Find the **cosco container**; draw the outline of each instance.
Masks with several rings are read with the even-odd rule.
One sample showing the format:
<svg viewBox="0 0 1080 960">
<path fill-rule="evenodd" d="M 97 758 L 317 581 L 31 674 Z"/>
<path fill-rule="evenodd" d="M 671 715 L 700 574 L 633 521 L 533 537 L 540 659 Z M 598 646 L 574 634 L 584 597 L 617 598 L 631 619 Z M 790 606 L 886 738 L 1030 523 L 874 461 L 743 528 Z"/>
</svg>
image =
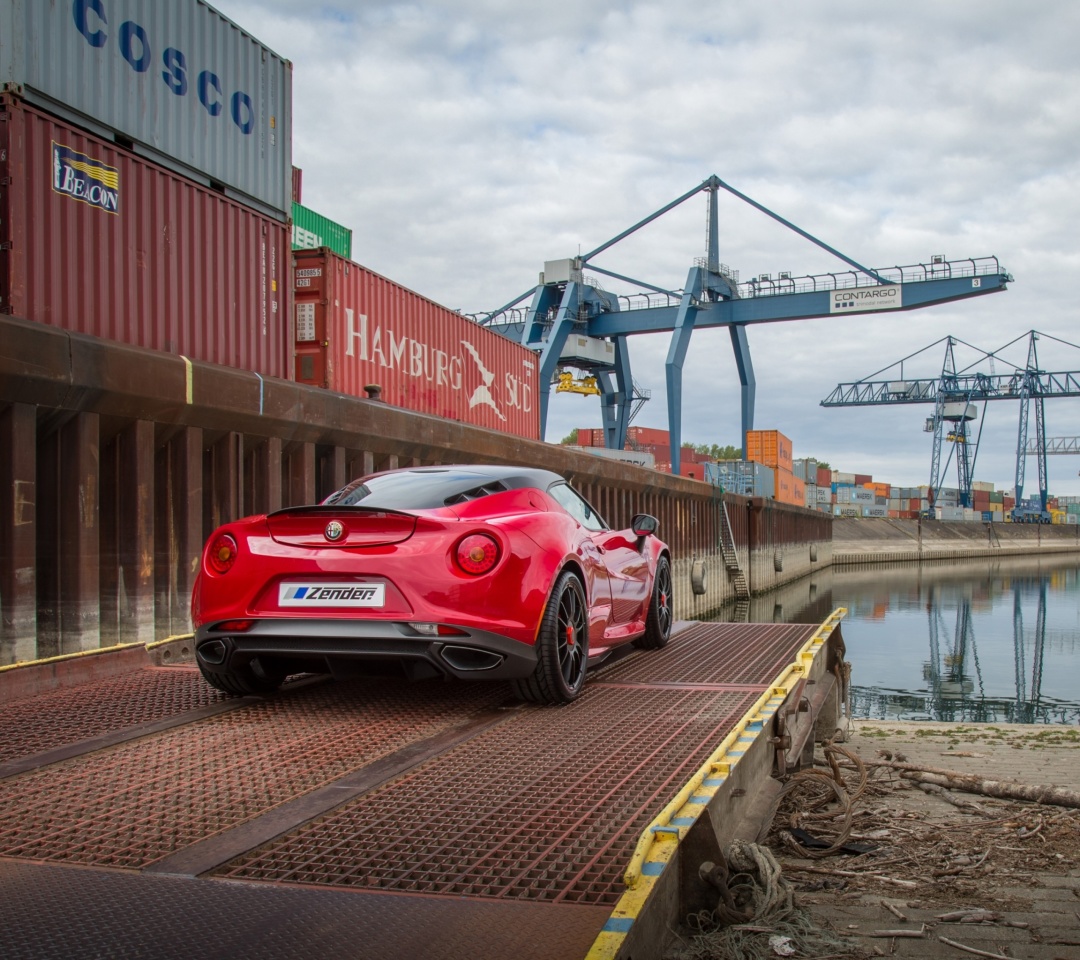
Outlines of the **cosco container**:
<svg viewBox="0 0 1080 960">
<path fill-rule="evenodd" d="M 379 399 L 399 407 L 539 440 L 540 436 L 537 359 L 533 352 L 400 285 L 324 248 L 314 251 L 294 251 L 295 286 L 296 380 L 362 398 L 377 391 L 367 389 L 377 386 Z"/>
<path fill-rule="evenodd" d="M 793 464 L 792 455 L 792 442 L 778 430 L 753 430 L 746 433 L 746 447 L 745 459 L 758 462 L 773 468 L 779 468 L 791 473 Z"/>
<path fill-rule="evenodd" d="M 283 221 L 289 218 L 291 194 L 291 65 L 202 0 L 173 0 L 151 3 L 140 0 L 0 0 L 0 82 L 18 85 L 28 101 L 111 140 L 117 135 L 133 144 L 135 152 L 182 171 L 207 186 L 219 185 Z"/>
<path fill-rule="evenodd" d="M 8 95 L 0 97 L 0 311 L 77 332 L 283 378 L 291 377 L 292 342 L 288 296 L 289 243 L 287 225 L 75 128 Z"/>
<path fill-rule="evenodd" d="M 352 249 L 352 230 L 341 225 L 295 201 L 292 205 L 292 249 L 315 249 L 325 246 L 347 259 L 351 259 Z"/>
</svg>

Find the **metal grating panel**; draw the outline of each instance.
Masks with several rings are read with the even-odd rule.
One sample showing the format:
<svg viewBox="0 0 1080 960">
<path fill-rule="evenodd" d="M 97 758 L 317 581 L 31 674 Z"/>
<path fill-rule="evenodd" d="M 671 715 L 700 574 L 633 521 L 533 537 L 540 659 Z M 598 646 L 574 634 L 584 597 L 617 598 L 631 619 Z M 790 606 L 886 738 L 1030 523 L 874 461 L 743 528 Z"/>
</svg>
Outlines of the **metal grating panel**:
<svg viewBox="0 0 1080 960">
<path fill-rule="evenodd" d="M 216 833 L 252 819 L 283 802 L 317 788 L 399 748 L 457 724 L 509 698 L 505 684 L 413 684 L 383 680 L 313 686 L 138 741 L 0 781 L 0 804 L 6 812 L 0 827 L 0 856 L 137 869 Z"/>
<path fill-rule="evenodd" d="M 796 654 L 818 629 L 814 625 L 698 623 L 679 633 L 667 647 L 644 656 L 636 656 L 603 671 L 599 678 L 604 683 L 629 683 L 668 682 L 726 684 L 770 684 L 794 659 Z"/>
<path fill-rule="evenodd" d="M 642 830 L 703 763 L 758 697 L 759 693 L 632 689 L 593 685 L 580 700 L 563 708 L 530 710 L 354 802 L 222 868 L 219 877 L 474 897 L 590 904 L 614 904 L 623 888 L 622 873 Z"/>
<path fill-rule="evenodd" d="M 169 667 L 151 668 L 66 689 L 0 704 L 0 728 L 5 732 L 0 741 L 0 764 L 119 730 L 164 719 L 228 699 L 225 695 L 211 688 L 196 670 Z"/>
<path fill-rule="evenodd" d="M 0 938 L 4 960 L 72 960 L 76 958 L 153 958 L 159 960 L 436 960 L 565 960 L 584 956 L 610 915 L 604 908 L 501 901 L 401 896 L 323 889 L 225 883 L 0 861 Z"/>
</svg>

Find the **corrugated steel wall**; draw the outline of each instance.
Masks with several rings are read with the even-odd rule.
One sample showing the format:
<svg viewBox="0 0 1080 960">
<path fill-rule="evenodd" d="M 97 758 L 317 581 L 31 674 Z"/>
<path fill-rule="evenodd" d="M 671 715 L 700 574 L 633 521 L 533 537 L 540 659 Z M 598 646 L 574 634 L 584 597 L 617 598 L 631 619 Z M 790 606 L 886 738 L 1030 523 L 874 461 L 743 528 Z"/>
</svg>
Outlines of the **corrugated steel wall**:
<svg viewBox="0 0 1080 960">
<path fill-rule="evenodd" d="M 291 378 L 293 345 L 289 304 L 290 245 L 287 225 L 77 129 L 8 95 L 0 98 L 0 178 L 0 277 L 0 311 L 71 330 L 282 378 Z"/>
<path fill-rule="evenodd" d="M 323 248 L 316 251 L 295 251 L 296 380 L 362 398 L 371 384 L 381 387 L 381 399 L 393 405 L 532 439 L 540 439 L 536 357 L 531 351 L 371 271 Z"/>
<path fill-rule="evenodd" d="M 291 65 L 202 0 L 170 0 L 166 3 L 148 3 L 137 0 L 77 0 L 57 3 L 38 0 L 0 0 L 0 80 L 23 85 L 28 96 L 48 108 L 75 111 L 84 119 L 134 140 L 138 148 L 183 165 L 191 175 L 222 183 L 286 220 L 290 212 L 292 177 Z"/>
</svg>

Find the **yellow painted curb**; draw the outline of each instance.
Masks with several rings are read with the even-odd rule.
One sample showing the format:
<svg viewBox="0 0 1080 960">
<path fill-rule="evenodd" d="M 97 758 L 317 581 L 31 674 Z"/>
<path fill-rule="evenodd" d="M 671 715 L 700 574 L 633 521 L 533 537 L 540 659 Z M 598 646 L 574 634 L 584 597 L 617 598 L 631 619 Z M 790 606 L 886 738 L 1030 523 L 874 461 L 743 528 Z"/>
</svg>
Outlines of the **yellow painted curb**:
<svg viewBox="0 0 1080 960">
<path fill-rule="evenodd" d="M 642 833 L 624 875 L 627 888 L 586 956 L 586 960 L 612 960 L 617 954 L 663 870 L 674 855 L 683 836 L 730 774 L 731 769 L 754 741 L 791 692 L 807 674 L 814 659 L 848 610 L 841 607 L 833 611 L 798 652 L 793 663 L 789 664 L 742 718 L 709 759 Z"/>
<path fill-rule="evenodd" d="M 0 665 L 0 673 L 26 668 L 62 662 L 112 652 L 116 652 L 141 646 L 148 651 L 175 641 L 193 639 L 193 633 L 173 636 L 143 644 L 136 642 L 127 643 L 64 654 L 35 660 L 21 661 L 12 664 Z"/>
</svg>

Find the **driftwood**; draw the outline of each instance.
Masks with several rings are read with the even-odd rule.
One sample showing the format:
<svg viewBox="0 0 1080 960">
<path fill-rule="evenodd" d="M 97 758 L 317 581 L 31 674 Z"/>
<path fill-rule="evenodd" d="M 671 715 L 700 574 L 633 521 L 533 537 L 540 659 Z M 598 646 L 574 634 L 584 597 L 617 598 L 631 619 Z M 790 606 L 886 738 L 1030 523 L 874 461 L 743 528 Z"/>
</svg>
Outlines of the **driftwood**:
<svg viewBox="0 0 1080 960">
<path fill-rule="evenodd" d="M 978 804 L 955 797 L 949 791 L 934 783 L 926 782 L 919 782 L 919 788 L 925 792 L 931 794 L 960 809 L 978 814 L 985 817 L 992 817 L 993 815 Z"/>
<path fill-rule="evenodd" d="M 1006 954 L 1000 953 L 992 953 L 968 946 L 952 940 L 943 936 L 938 936 L 939 941 L 955 948 L 981 957 L 992 958 L 992 960 L 1011 960 Z"/>
<path fill-rule="evenodd" d="M 865 932 L 864 936 L 874 938 L 913 938 L 924 939 L 926 931 L 926 925 L 922 924 L 920 929 L 890 929 Z"/>
<path fill-rule="evenodd" d="M 894 761 L 882 761 L 870 765 L 884 767 L 896 770 L 904 777 L 911 780 L 1001 799 L 1016 800 L 1076 808 L 1080 808 L 1080 792 L 1056 786 L 1025 784 L 1017 781 L 984 779 L 976 775 L 944 769 Z"/>
</svg>

